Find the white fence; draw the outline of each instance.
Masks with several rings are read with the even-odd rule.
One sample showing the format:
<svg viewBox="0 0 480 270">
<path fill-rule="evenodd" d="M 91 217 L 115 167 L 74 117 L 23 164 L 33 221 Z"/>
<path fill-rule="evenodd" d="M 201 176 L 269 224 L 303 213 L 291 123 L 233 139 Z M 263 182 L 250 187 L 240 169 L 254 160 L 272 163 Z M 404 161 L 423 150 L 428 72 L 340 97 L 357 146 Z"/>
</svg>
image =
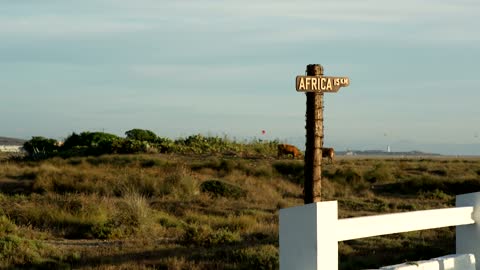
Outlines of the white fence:
<svg viewBox="0 0 480 270">
<path fill-rule="evenodd" d="M 428 260 L 412 262 L 382 267 L 376 270 L 476 270 L 475 258 L 473 254 L 455 254 L 453 255 L 444 256 Z"/>
<path fill-rule="evenodd" d="M 338 270 L 338 242 L 341 241 L 387 234 L 437 228 L 451 226 L 456 226 L 456 254 L 473 254 L 476 259 L 480 258 L 480 226 L 476 222 L 480 221 L 480 192 L 461 195 L 457 196 L 455 208 L 419 211 L 342 219 L 338 219 L 337 201 L 314 203 L 280 210 L 280 225 L 279 229 L 280 239 L 280 270 Z M 480 263 L 475 268 L 480 270 Z"/>
</svg>

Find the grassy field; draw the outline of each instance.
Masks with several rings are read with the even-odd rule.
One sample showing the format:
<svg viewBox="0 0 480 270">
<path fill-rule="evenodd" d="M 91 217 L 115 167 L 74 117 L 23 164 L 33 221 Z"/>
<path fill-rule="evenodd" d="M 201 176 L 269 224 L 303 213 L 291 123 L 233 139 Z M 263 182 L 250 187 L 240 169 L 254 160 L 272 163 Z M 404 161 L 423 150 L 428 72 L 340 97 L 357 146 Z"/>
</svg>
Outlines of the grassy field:
<svg viewBox="0 0 480 270">
<path fill-rule="evenodd" d="M 111 155 L 95 157 L 54 158 L 41 161 L 26 161 L 0 157 L 0 268 L 53 269 L 278 269 L 278 209 L 302 204 L 303 161 L 250 156 L 246 158 L 219 156 L 148 154 L 142 155 Z M 324 165 L 323 200 L 339 200 L 339 217 L 348 217 L 447 207 L 453 206 L 455 194 L 480 191 L 480 159 L 467 158 L 341 158 L 334 164 Z M 445 255 L 454 252 L 454 228 L 445 228 L 340 242 L 340 269 L 355 269 L 370 268 Z"/>
</svg>

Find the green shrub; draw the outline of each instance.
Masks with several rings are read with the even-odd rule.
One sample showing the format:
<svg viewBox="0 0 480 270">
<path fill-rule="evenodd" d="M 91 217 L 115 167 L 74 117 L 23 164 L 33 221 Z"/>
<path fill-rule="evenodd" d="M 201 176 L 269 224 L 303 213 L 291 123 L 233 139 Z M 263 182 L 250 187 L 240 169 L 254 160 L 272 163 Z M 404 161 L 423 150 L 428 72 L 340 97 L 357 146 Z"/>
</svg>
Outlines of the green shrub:
<svg viewBox="0 0 480 270">
<path fill-rule="evenodd" d="M 259 167 L 252 170 L 247 170 L 247 175 L 252 175 L 255 177 L 262 177 L 269 178 L 273 176 L 272 172 L 271 167 L 263 166 L 264 167 Z"/>
<path fill-rule="evenodd" d="M 380 163 L 375 165 L 375 167 L 371 170 L 366 172 L 364 176 L 365 180 L 371 183 L 383 183 L 392 182 L 394 181 L 394 177 L 390 167 L 383 163 Z"/>
<path fill-rule="evenodd" d="M 340 170 L 340 173 L 344 178 L 347 183 L 356 184 L 360 183 L 363 179 L 359 172 L 355 169 L 351 168 L 347 168 L 346 170 Z"/>
<path fill-rule="evenodd" d="M 279 173 L 285 177 L 290 181 L 297 184 L 303 185 L 304 183 L 304 163 L 300 161 L 279 161 L 272 164 L 273 168 Z"/>
<path fill-rule="evenodd" d="M 443 169 L 436 169 L 429 171 L 432 175 L 433 174 L 439 176 L 447 176 L 448 174 L 447 170 L 442 168 Z"/>
<path fill-rule="evenodd" d="M 14 233 L 17 229 L 16 225 L 10 221 L 7 217 L 1 214 L 0 215 L 0 236 Z"/>
<path fill-rule="evenodd" d="M 220 229 L 214 230 L 210 227 L 206 225 L 191 225 L 186 228 L 185 232 L 182 238 L 182 240 L 185 244 L 199 246 L 204 246 L 209 247 L 218 245 L 233 244 L 240 242 L 241 238 L 238 232 L 232 232 L 228 230 L 224 229 Z"/>
<path fill-rule="evenodd" d="M 219 176 L 223 177 L 231 173 L 236 169 L 240 167 L 240 168 L 243 166 L 232 160 L 228 159 L 222 159 L 214 158 L 216 159 L 211 159 L 197 163 L 192 164 L 191 167 L 192 170 L 196 171 L 207 168 L 210 169 L 217 171 Z"/>
<path fill-rule="evenodd" d="M 37 264 L 43 261 L 41 253 L 43 246 L 39 242 L 31 240 L 27 240 L 17 236 L 18 235 L 6 235 L 4 236 L 0 236 L 0 267 L 4 267 L 10 265 L 20 265 Z"/>
<path fill-rule="evenodd" d="M 68 164 L 72 165 L 74 166 L 83 164 L 84 160 L 80 158 L 73 158 L 68 160 Z"/>
<path fill-rule="evenodd" d="M 231 160 L 221 160 L 221 161 L 218 167 L 218 170 L 224 173 L 225 175 L 231 173 L 235 168 L 236 167 L 234 162 Z"/>
<path fill-rule="evenodd" d="M 233 244 L 237 243 L 241 241 L 241 237 L 239 233 L 237 232 L 233 232 L 226 229 L 219 229 L 212 232 L 209 238 L 209 242 L 210 246 L 220 245 L 229 244 Z"/>
<path fill-rule="evenodd" d="M 262 246 L 249 247 L 234 251 L 232 255 L 234 261 L 238 262 L 241 266 L 241 269 L 255 269 L 264 270 L 279 269 L 279 256 L 277 247 L 270 245 L 260 245 Z"/>
<path fill-rule="evenodd" d="M 164 212 L 160 212 L 156 214 L 159 224 L 166 228 L 176 228 L 185 226 L 185 223 L 181 220 L 178 219 L 178 218 L 168 214 Z"/>
<path fill-rule="evenodd" d="M 192 135 L 186 138 L 183 138 L 175 140 L 175 144 L 179 145 L 180 146 L 185 146 L 182 148 L 178 148 L 176 149 L 180 150 L 185 153 L 191 153 L 198 154 L 209 153 L 214 152 L 215 147 L 216 146 L 211 144 L 208 139 L 200 134 L 195 134 L 197 135 Z"/>
<path fill-rule="evenodd" d="M 46 230 L 63 235 L 67 238 L 75 239 L 82 238 L 91 238 L 96 236 L 92 231 L 96 225 L 104 223 L 108 221 L 109 215 L 106 210 L 109 206 L 102 200 L 97 197 L 82 197 L 67 195 L 50 195 L 48 194 L 43 196 L 35 195 L 27 201 L 17 203 L 16 207 L 8 210 L 8 216 L 18 224 L 31 226 L 38 229 Z"/>
<path fill-rule="evenodd" d="M 61 148 L 64 157 L 67 157 L 71 155 L 100 155 L 105 154 L 114 153 L 115 146 L 119 140 L 123 140 L 115 135 L 107 133 L 101 132 L 83 132 L 79 134 L 72 133 L 65 141 Z"/>
<path fill-rule="evenodd" d="M 336 170 L 333 174 L 328 174 L 324 176 L 326 176 L 331 180 L 335 182 L 349 184 L 350 186 L 359 185 L 363 183 L 363 178 L 356 168 L 351 167 L 348 167 L 344 168 L 340 168 Z"/>
<path fill-rule="evenodd" d="M 153 132 L 149 130 L 139 129 L 132 129 L 130 130 L 125 132 L 126 138 L 132 140 L 140 141 L 153 142 L 151 143 L 156 142 L 157 138 L 157 135 Z"/>
<path fill-rule="evenodd" d="M 116 228 L 115 223 L 110 221 L 110 222 L 99 223 L 97 224 L 93 224 L 88 231 L 91 235 L 92 238 L 101 239 L 107 239 L 114 238 L 115 234 L 114 233 Z"/>
<path fill-rule="evenodd" d="M 143 141 L 131 139 L 120 139 L 115 141 L 114 140 L 111 151 L 113 153 L 126 154 L 145 153 L 151 148 L 150 144 L 146 141 Z"/>
<path fill-rule="evenodd" d="M 177 152 L 176 149 L 176 145 L 174 141 L 168 138 L 157 137 L 156 142 L 155 140 L 155 145 L 160 153 L 170 153 Z"/>
<path fill-rule="evenodd" d="M 403 203 L 401 203 L 397 205 L 396 208 L 400 210 L 413 211 L 417 210 L 418 209 L 417 205 L 413 204 Z"/>
<path fill-rule="evenodd" d="M 207 180 L 200 185 L 200 191 L 214 196 L 215 197 L 219 197 L 219 196 L 223 197 L 232 198 L 238 199 L 238 198 L 246 196 L 247 191 L 240 187 L 236 185 L 219 180 Z"/>
<path fill-rule="evenodd" d="M 480 181 L 474 179 L 460 180 L 456 180 L 440 179 L 435 177 L 423 176 L 422 177 L 415 179 L 404 181 L 397 183 L 390 184 L 383 187 L 383 191 L 395 193 L 412 194 L 421 194 L 427 192 L 442 192 L 449 195 L 456 195 L 480 191 Z"/>
<path fill-rule="evenodd" d="M 147 160 L 143 160 L 140 162 L 140 166 L 144 168 L 150 168 L 152 167 L 159 166 L 163 165 L 163 161 L 162 163 L 159 159 L 145 159 Z"/>
<path fill-rule="evenodd" d="M 192 225 L 187 227 L 183 236 L 182 235 L 182 240 L 185 244 L 190 245 L 194 245 L 207 246 L 209 243 L 209 237 L 213 230 L 208 226 L 206 225 L 202 225 L 192 226 Z"/>
<path fill-rule="evenodd" d="M 100 239 L 106 239 L 127 237 L 136 233 L 142 229 L 142 228 L 147 222 L 151 211 L 148 203 L 145 197 L 134 192 L 130 192 L 125 194 L 123 198 L 115 203 L 115 209 L 113 213 L 110 213 L 108 220 L 96 223 L 91 226 L 90 231 L 92 237 Z"/>
<path fill-rule="evenodd" d="M 183 168 L 178 168 L 175 172 L 165 177 L 164 181 L 160 189 L 159 193 L 162 195 L 166 195 L 173 194 L 182 197 L 194 195 L 198 193 L 198 181 L 186 173 Z"/>
<path fill-rule="evenodd" d="M 33 136 L 32 139 L 24 143 L 23 146 L 24 149 L 27 153 L 29 157 L 36 159 L 41 159 L 50 157 L 54 155 L 58 152 L 59 148 L 57 145 L 57 141 L 53 139 L 50 139 L 39 136 Z"/>
<path fill-rule="evenodd" d="M 419 194 L 421 198 L 432 199 L 438 200 L 447 201 L 451 200 L 453 197 L 452 195 L 449 195 L 438 189 L 433 190 L 435 191 L 421 192 Z"/>
</svg>

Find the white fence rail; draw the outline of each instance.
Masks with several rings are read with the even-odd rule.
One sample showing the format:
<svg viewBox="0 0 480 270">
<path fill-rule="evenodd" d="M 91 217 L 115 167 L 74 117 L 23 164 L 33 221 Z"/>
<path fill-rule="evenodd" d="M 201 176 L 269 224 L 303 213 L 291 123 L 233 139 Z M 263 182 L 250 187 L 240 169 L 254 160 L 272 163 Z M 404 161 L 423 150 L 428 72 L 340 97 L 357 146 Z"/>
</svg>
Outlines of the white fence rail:
<svg viewBox="0 0 480 270">
<path fill-rule="evenodd" d="M 474 254 L 475 258 L 480 258 L 480 227 L 478 223 L 480 219 L 480 193 L 471 193 L 457 196 L 455 208 L 451 208 L 400 213 L 342 219 L 338 219 L 337 201 L 333 201 L 316 203 L 280 210 L 280 270 L 296 269 L 307 270 L 338 270 L 338 242 L 348 240 L 373 236 L 412 231 L 452 226 L 456 226 L 456 254 Z M 480 265 L 475 269 L 480 270 Z"/>
<path fill-rule="evenodd" d="M 338 220 L 337 227 L 337 240 L 342 241 L 381 235 L 397 233 L 420 230 L 471 224 L 476 223 L 472 218 L 474 207 L 460 207 L 456 208 L 452 208 L 420 211 L 381 215 L 375 216 L 360 217 L 343 219 Z"/>
</svg>

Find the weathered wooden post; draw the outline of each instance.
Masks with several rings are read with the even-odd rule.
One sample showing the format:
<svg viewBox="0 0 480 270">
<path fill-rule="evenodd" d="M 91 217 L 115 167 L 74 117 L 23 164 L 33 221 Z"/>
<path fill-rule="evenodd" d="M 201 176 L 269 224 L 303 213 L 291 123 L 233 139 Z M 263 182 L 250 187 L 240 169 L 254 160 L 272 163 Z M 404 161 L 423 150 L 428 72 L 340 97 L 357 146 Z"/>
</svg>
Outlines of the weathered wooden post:
<svg viewBox="0 0 480 270">
<path fill-rule="evenodd" d="M 306 139 L 304 193 L 304 203 L 307 204 L 321 201 L 321 168 L 323 140 L 323 92 L 336 92 L 342 87 L 349 85 L 349 78 L 345 77 L 329 77 L 323 76 L 323 67 L 318 64 L 311 64 L 306 66 L 306 76 L 296 76 L 296 90 L 300 92 L 306 92 Z"/>
</svg>

